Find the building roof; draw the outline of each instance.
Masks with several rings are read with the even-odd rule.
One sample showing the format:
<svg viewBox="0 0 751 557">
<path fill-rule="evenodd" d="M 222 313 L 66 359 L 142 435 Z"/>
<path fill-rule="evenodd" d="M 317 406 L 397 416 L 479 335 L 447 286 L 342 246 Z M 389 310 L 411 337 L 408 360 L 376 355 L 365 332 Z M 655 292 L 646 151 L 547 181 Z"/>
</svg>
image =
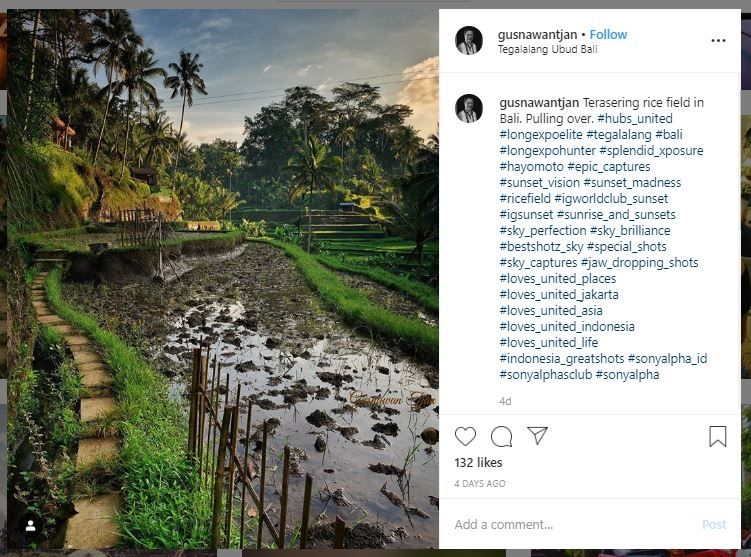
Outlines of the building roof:
<svg viewBox="0 0 751 557">
<path fill-rule="evenodd" d="M 66 124 L 60 118 L 56 117 L 52 117 L 52 123 L 55 130 L 65 133 L 66 128 Z M 72 136 L 76 135 L 75 130 L 71 127 L 67 125 L 67 132 L 68 136 Z"/>
</svg>

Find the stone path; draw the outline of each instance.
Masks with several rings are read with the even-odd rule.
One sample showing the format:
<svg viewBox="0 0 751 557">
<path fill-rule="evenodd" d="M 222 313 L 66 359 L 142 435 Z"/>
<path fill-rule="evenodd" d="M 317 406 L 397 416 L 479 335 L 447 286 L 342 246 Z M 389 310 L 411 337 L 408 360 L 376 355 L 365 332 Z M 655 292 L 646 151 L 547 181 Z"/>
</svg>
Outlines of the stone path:
<svg viewBox="0 0 751 557">
<path fill-rule="evenodd" d="M 84 425 L 105 419 L 115 412 L 117 403 L 111 392 L 114 377 L 88 337 L 80 333 L 56 314 L 46 300 L 43 284 L 48 273 L 41 271 L 32 284 L 32 300 L 39 322 L 51 326 L 62 334 L 71 351 L 84 388 L 80 404 L 80 420 Z M 81 497 L 74 499 L 73 504 L 76 512 L 68 521 L 64 549 L 105 549 L 115 547 L 119 540 L 118 526 L 116 518 L 121 502 L 120 494 L 104 494 L 91 497 Z M 94 465 L 115 461 L 119 454 L 119 439 L 105 434 L 93 434 L 80 440 L 75 464 L 79 471 Z"/>
</svg>

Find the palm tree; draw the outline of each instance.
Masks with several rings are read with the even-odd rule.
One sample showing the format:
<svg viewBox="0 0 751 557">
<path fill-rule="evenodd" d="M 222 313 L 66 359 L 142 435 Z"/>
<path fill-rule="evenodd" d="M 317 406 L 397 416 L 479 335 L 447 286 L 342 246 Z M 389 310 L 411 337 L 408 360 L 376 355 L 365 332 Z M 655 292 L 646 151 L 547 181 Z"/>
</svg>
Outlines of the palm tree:
<svg viewBox="0 0 751 557">
<path fill-rule="evenodd" d="M 357 133 L 355 127 L 342 122 L 336 131 L 335 139 L 341 146 L 341 157 L 343 162 L 342 169 L 342 175 L 344 171 L 345 161 L 344 149 L 346 145 L 350 145 L 355 141 Z"/>
<path fill-rule="evenodd" d="M 145 166 L 153 166 L 156 164 L 164 164 L 169 162 L 171 158 L 170 153 L 176 141 L 172 131 L 172 125 L 163 111 L 158 112 L 152 111 L 147 115 L 145 123 L 142 127 L 142 131 L 144 136 L 140 148 L 146 150 L 144 162 Z"/>
<path fill-rule="evenodd" d="M 215 197 L 213 201 L 216 205 L 216 211 L 217 213 L 215 218 L 223 217 L 229 212 L 231 222 L 231 214 L 232 210 L 247 202 L 241 198 L 240 192 L 230 192 L 224 188 L 219 188 L 215 188 Z"/>
<path fill-rule="evenodd" d="M 407 126 L 402 128 L 398 134 L 394 138 L 395 154 L 395 158 L 403 163 L 404 170 L 406 171 L 420 153 L 422 142 L 419 136 L 411 126 Z"/>
<path fill-rule="evenodd" d="M 60 71 L 60 75 L 58 81 L 57 93 L 60 119 L 66 124 L 64 132 L 63 144 L 65 149 L 67 149 L 68 141 L 68 133 L 72 126 L 73 111 L 87 104 L 85 100 L 86 94 L 90 92 L 91 86 L 88 79 L 88 74 L 86 68 L 75 68 L 71 65 L 67 65 Z"/>
<path fill-rule="evenodd" d="M 91 42 L 88 48 L 89 52 L 95 56 L 93 70 L 95 75 L 99 65 L 104 66 L 107 79 L 107 92 L 105 110 L 99 134 L 97 145 L 94 156 L 94 165 L 96 163 L 100 149 L 113 94 L 112 84 L 119 75 L 121 63 L 125 52 L 130 44 L 142 45 L 143 41 L 141 37 L 135 33 L 132 21 L 126 10 L 118 10 L 110 9 L 105 12 L 104 17 L 93 19 L 92 26 L 97 38 Z"/>
<path fill-rule="evenodd" d="M 417 155 L 416 164 L 410 168 L 410 172 L 398 184 L 402 198 L 400 203 L 382 197 L 382 204 L 394 214 L 400 225 L 415 241 L 415 248 L 411 254 L 421 263 L 423 250 L 426 243 L 438 238 L 439 164 L 439 140 L 437 135 L 432 135 L 429 140 L 428 145 L 421 147 Z"/>
<path fill-rule="evenodd" d="M 178 153 L 182 153 L 186 155 L 193 153 L 196 149 L 195 145 L 192 144 L 188 139 L 187 133 L 185 132 L 178 133 L 173 131 L 174 142 L 175 148 L 174 156 L 177 157 Z M 175 161 L 175 168 L 177 168 L 177 161 Z M 186 167 L 185 160 L 183 166 Z"/>
<path fill-rule="evenodd" d="M 122 79 L 115 84 L 113 88 L 115 95 L 120 95 L 123 90 L 127 91 L 126 116 L 126 133 L 124 151 L 120 179 L 123 177 L 127 160 L 131 126 L 131 113 L 133 106 L 133 94 L 137 91 L 142 99 L 146 99 L 153 105 L 159 105 L 159 99 L 156 90 L 148 80 L 158 76 L 162 77 L 166 76 L 166 71 L 156 65 L 158 61 L 153 58 L 153 49 L 139 49 L 137 45 L 130 43 L 123 53 L 121 72 Z"/>
<path fill-rule="evenodd" d="M 169 64 L 169 69 L 173 71 L 175 75 L 166 77 L 164 81 L 164 86 L 172 90 L 171 98 L 175 98 L 178 94 L 183 98 L 182 106 L 180 126 L 178 133 L 178 138 L 182 136 L 182 132 L 186 102 L 189 108 L 193 103 L 193 92 L 196 91 L 207 96 L 206 86 L 199 74 L 204 65 L 198 62 L 199 54 L 194 54 L 181 50 L 179 54 L 179 60 L 177 63 L 173 62 Z M 175 163 L 175 170 L 179 161 L 180 151 L 180 144 L 178 143 L 177 153 Z"/>
<path fill-rule="evenodd" d="M 291 173 L 291 182 L 289 196 L 291 201 L 308 194 L 311 202 L 315 190 L 335 192 L 335 180 L 341 170 L 342 164 L 341 157 L 329 155 L 329 147 L 319 142 L 315 136 L 310 135 L 307 141 L 298 146 L 297 153 L 290 158 L 284 171 Z M 307 250 L 310 253 L 312 232 L 312 212 L 308 208 L 308 227 Z"/>
<path fill-rule="evenodd" d="M 336 134 L 336 140 L 341 146 L 341 157 L 344 158 L 344 152 L 345 146 L 351 144 L 355 139 L 356 135 L 356 131 L 354 127 L 350 125 L 343 125 L 337 129 Z"/>
<path fill-rule="evenodd" d="M 138 86 L 139 110 L 139 124 L 142 120 L 144 104 L 147 104 L 147 109 L 159 110 L 161 106 L 161 101 L 158 97 L 154 88 L 147 80 L 154 77 L 165 77 L 167 73 L 163 68 L 157 67 L 158 61 L 154 57 L 154 51 L 150 48 L 139 50 L 137 57 L 137 66 L 141 73 Z M 148 91 L 146 86 L 152 88 Z"/>
<path fill-rule="evenodd" d="M 226 169 L 226 173 L 229 180 L 229 193 L 232 194 L 232 178 L 236 169 L 240 166 L 242 161 L 239 154 L 236 150 L 228 150 L 223 154 L 222 159 Z M 232 220 L 232 214 L 231 216 L 232 207 L 229 209 L 230 221 Z"/>
</svg>

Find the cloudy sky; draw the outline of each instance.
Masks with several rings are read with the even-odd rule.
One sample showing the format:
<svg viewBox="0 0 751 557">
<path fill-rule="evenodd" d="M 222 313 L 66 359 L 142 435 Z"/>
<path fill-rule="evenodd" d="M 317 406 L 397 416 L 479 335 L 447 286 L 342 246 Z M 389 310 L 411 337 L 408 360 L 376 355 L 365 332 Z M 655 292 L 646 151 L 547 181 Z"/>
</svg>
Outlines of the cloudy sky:
<svg viewBox="0 0 751 557">
<path fill-rule="evenodd" d="M 269 11 L 253 10 L 140 10 L 131 12 L 138 33 L 144 37 L 144 45 L 153 48 L 162 68 L 177 60 L 180 49 L 199 53 L 209 96 L 194 96 L 194 106 L 186 111 L 184 129 L 193 143 L 209 142 L 218 137 L 241 141 L 245 115 L 254 116 L 262 106 L 281 99 L 285 88 L 300 85 L 311 85 L 329 97 L 331 88 L 346 80 L 366 81 L 380 87 L 385 102 L 409 104 L 416 112 L 410 122 L 424 137 L 436 131 L 438 108 L 437 10 L 273 10 Z M 180 99 L 169 100 L 169 92 L 161 87 L 169 116 L 179 125 Z"/>
</svg>

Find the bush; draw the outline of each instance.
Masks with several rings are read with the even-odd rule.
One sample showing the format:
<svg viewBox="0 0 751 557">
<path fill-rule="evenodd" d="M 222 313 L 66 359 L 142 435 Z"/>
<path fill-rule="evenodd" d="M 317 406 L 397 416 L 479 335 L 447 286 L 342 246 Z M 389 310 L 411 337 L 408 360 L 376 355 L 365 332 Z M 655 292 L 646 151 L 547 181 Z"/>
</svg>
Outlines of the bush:
<svg viewBox="0 0 751 557">
<path fill-rule="evenodd" d="M 290 224 L 284 224 L 276 227 L 272 235 L 276 239 L 286 243 L 297 245 L 301 245 L 301 236 L 297 227 Z"/>
<path fill-rule="evenodd" d="M 242 230 L 244 239 L 248 240 L 254 238 L 266 237 L 267 234 L 266 229 L 266 221 L 263 220 L 259 221 L 250 221 L 243 219 L 239 228 Z"/>
</svg>

